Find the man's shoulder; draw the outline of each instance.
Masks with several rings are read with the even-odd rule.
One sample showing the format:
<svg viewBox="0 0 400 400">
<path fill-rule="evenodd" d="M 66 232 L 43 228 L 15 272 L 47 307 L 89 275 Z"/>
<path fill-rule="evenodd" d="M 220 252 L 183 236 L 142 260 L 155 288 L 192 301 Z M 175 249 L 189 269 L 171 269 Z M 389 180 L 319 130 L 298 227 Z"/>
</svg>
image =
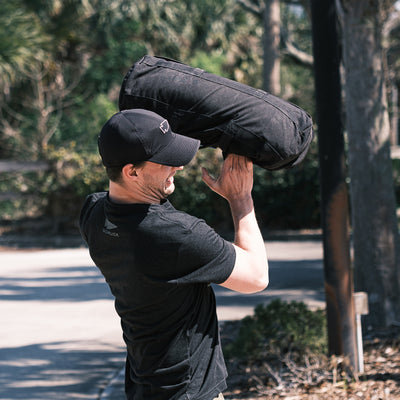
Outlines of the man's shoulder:
<svg viewBox="0 0 400 400">
<path fill-rule="evenodd" d="M 87 196 L 82 206 L 81 213 L 82 214 L 84 214 L 95 206 L 98 202 L 103 201 L 105 200 L 107 196 L 107 192 L 97 192 L 91 194 Z"/>
<path fill-rule="evenodd" d="M 199 224 L 205 224 L 204 220 L 192 215 L 187 213 L 184 211 L 175 209 L 171 204 L 172 203 L 167 202 L 163 207 L 157 208 L 158 216 L 164 224 L 169 224 L 173 226 L 179 227 L 186 230 L 190 230 Z"/>
<path fill-rule="evenodd" d="M 96 192 L 98 193 L 93 193 L 87 196 L 82 206 L 80 216 L 80 223 L 81 225 L 83 221 L 92 210 L 95 206 L 97 204 L 104 201 L 107 197 L 107 192 Z"/>
<path fill-rule="evenodd" d="M 93 193 L 87 196 L 86 199 L 85 203 L 89 202 L 90 203 L 95 203 L 100 200 L 105 200 L 107 196 L 107 192 L 95 192 L 97 193 Z"/>
<path fill-rule="evenodd" d="M 162 237 L 165 240 L 170 240 L 173 242 L 183 242 L 191 246 L 201 243 L 207 243 L 216 244 L 216 243 L 224 240 L 205 220 L 200 217 L 187 213 L 184 211 L 175 209 L 172 205 L 168 205 L 165 207 L 158 208 L 158 212 L 154 215 L 149 217 L 143 227 L 150 236 Z"/>
</svg>

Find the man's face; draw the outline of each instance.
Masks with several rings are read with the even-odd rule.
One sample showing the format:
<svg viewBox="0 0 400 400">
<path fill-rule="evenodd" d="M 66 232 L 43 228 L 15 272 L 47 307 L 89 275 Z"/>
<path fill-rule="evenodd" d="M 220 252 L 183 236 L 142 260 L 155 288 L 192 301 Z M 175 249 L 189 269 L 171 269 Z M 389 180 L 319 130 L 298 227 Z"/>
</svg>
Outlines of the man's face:
<svg viewBox="0 0 400 400">
<path fill-rule="evenodd" d="M 174 181 L 174 176 L 177 170 L 182 170 L 183 166 L 178 167 L 174 167 L 158 164 L 151 162 L 145 162 L 143 167 L 141 169 L 141 182 L 142 188 L 149 195 L 155 199 L 161 200 L 167 197 L 172 194 L 175 188 Z"/>
</svg>

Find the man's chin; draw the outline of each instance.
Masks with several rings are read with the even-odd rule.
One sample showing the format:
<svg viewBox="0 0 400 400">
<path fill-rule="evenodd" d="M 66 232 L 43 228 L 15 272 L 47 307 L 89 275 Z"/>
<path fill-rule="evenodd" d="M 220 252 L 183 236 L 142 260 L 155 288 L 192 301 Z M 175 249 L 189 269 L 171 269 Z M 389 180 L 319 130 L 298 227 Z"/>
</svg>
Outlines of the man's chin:
<svg viewBox="0 0 400 400">
<path fill-rule="evenodd" d="M 173 193 L 175 189 L 175 185 L 172 183 L 171 185 L 166 188 L 165 187 L 164 193 L 164 197 L 166 198 Z"/>
</svg>

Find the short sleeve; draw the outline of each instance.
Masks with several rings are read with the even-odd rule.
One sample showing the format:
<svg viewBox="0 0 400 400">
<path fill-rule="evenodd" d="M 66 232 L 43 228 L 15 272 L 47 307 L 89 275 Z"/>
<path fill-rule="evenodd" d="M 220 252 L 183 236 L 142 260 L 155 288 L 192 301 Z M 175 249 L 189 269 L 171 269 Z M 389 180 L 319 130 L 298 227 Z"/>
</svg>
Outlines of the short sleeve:
<svg viewBox="0 0 400 400">
<path fill-rule="evenodd" d="M 169 282 L 174 282 L 178 284 L 197 283 L 214 283 L 219 284 L 225 281 L 230 275 L 234 266 L 236 257 L 235 250 L 232 244 L 219 235 L 202 220 L 197 220 L 186 233 L 184 241 L 180 244 L 177 262 L 177 269 L 180 273 L 180 277 Z"/>
</svg>

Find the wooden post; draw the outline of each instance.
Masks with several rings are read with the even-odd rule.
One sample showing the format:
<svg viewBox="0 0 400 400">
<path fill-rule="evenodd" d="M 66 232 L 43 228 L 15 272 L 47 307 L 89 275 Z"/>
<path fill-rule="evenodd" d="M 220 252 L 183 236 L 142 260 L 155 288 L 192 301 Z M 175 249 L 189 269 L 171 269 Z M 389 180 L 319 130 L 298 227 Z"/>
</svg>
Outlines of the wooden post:
<svg viewBox="0 0 400 400">
<path fill-rule="evenodd" d="M 357 370 L 357 355 L 355 321 L 353 293 L 353 282 L 350 258 L 350 244 L 348 229 L 349 220 L 348 209 L 348 194 L 346 182 L 344 142 L 342 120 L 342 107 L 340 73 L 340 55 L 338 42 L 336 13 L 334 0 L 311 0 L 314 64 L 318 130 L 318 136 L 321 189 L 321 207 L 323 238 L 325 289 L 327 313 L 329 353 L 337 355 L 348 355 L 355 370 Z"/>
<path fill-rule="evenodd" d="M 364 367 L 363 346 L 362 334 L 361 315 L 368 315 L 369 311 L 368 302 L 368 294 L 365 292 L 355 292 L 354 295 L 354 300 L 356 319 L 357 344 L 358 366 L 358 372 L 364 373 Z"/>
</svg>

